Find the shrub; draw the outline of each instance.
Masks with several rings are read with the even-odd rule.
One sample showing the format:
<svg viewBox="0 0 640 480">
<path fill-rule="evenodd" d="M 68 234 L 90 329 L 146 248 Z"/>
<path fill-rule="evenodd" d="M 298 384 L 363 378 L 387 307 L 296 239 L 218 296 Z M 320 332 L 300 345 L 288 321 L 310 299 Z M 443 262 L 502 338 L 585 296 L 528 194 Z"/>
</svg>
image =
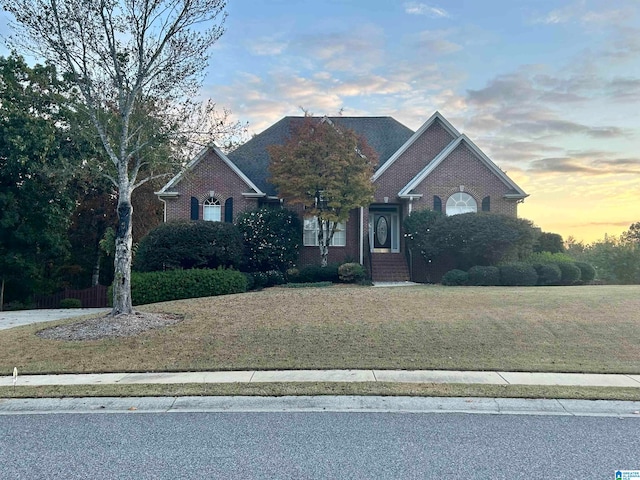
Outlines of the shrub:
<svg viewBox="0 0 640 480">
<path fill-rule="evenodd" d="M 441 281 L 442 285 L 451 286 L 457 286 L 466 285 L 468 281 L 468 273 L 458 269 L 454 269 L 449 271 L 444 274 Z"/>
<path fill-rule="evenodd" d="M 339 280 L 345 283 L 353 283 L 361 281 L 365 278 L 365 271 L 363 266 L 358 263 L 353 262 L 349 263 L 345 263 L 339 266 L 338 271 Z"/>
<path fill-rule="evenodd" d="M 498 268 L 493 266 L 475 266 L 468 270 L 468 285 L 479 286 L 494 286 L 500 284 L 500 273 Z"/>
<path fill-rule="evenodd" d="M 312 283 L 290 283 L 283 285 L 283 287 L 290 288 L 311 288 L 316 287 L 314 288 L 327 287 L 333 285 L 333 283 L 331 282 L 316 282 Z"/>
<path fill-rule="evenodd" d="M 137 305 L 182 299 L 246 292 L 247 279 L 240 271 L 219 268 L 217 269 L 171 270 L 163 272 L 149 272 L 145 273 L 133 272 L 131 278 L 132 304 Z"/>
<path fill-rule="evenodd" d="M 575 262 L 575 265 L 580 269 L 581 273 L 580 284 L 589 284 L 594 280 L 596 275 L 596 271 L 594 267 L 590 264 L 583 262 Z"/>
<path fill-rule="evenodd" d="M 561 280 L 561 271 L 559 266 L 555 263 L 549 263 L 545 264 L 539 264 L 533 265 L 538 275 L 538 280 L 537 285 L 544 286 L 559 285 Z"/>
<path fill-rule="evenodd" d="M 65 298 L 60 301 L 60 308 L 64 309 L 77 308 L 82 308 L 82 304 L 80 299 L 72 298 Z"/>
<path fill-rule="evenodd" d="M 558 234 L 554 233 L 546 232 L 542 232 L 534 245 L 534 251 L 537 252 L 561 253 L 565 250 L 564 246 L 564 242 L 562 236 Z"/>
<path fill-rule="evenodd" d="M 266 277 L 266 286 L 272 286 L 281 285 L 285 283 L 285 275 L 281 271 L 275 270 L 270 270 L 263 273 Z"/>
<path fill-rule="evenodd" d="M 236 223 L 242 238 L 244 246 L 245 266 L 249 271 L 266 271 L 273 270 L 284 271 L 297 261 L 302 233 L 300 221 L 296 213 L 282 208 L 264 207 L 255 210 L 241 213 L 238 217 Z"/>
<path fill-rule="evenodd" d="M 514 263 L 506 264 L 499 267 L 501 285 L 508 286 L 535 286 L 538 280 L 538 275 L 534 267 L 528 264 L 520 262 L 516 262 Z"/>
<path fill-rule="evenodd" d="M 528 256 L 524 261 L 532 265 L 544 264 L 563 263 L 569 263 L 573 262 L 573 258 L 566 254 L 562 253 L 553 253 L 545 251 L 534 253 Z"/>
<path fill-rule="evenodd" d="M 148 235 L 141 240 L 134 259 L 134 267 L 136 271 L 145 272 L 178 269 L 206 268 L 213 269 L 218 267 L 239 268 L 242 258 L 242 239 L 237 228 L 231 223 L 202 221 L 176 222 L 162 224 L 150 231 Z"/>
<path fill-rule="evenodd" d="M 563 285 L 573 285 L 581 281 L 581 269 L 573 263 L 561 262 L 557 264 L 559 266 L 561 273 L 561 279 L 560 283 Z"/>
<path fill-rule="evenodd" d="M 325 267 L 322 267 L 318 265 L 310 265 L 302 267 L 298 270 L 297 275 L 291 269 L 289 270 L 288 281 L 295 283 L 302 283 L 325 282 L 327 281 L 335 283 L 339 281 L 338 264 L 330 264 Z"/>
<path fill-rule="evenodd" d="M 247 291 L 254 290 L 255 288 L 255 283 L 254 276 L 252 273 L 242 272 L 245 277 L 247 283 L 246 284 L 246 289 Z"/>
</svg>

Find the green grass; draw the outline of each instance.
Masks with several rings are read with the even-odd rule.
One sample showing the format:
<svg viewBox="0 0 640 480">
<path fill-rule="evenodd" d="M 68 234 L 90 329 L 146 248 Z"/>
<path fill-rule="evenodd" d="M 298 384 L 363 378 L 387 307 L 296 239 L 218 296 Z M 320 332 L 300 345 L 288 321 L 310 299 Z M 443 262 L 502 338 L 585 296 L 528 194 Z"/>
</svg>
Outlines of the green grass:
<svg viewBox="0 0 640 480">
<path fill-rule="evenodd" d="M 598 399 L 636 401 L 640 401 L 640 388 L 541 386 L 501 385 L 434 384 L 430 383 L 421 384 L 375 383 L 305 383 L 172 384 L 168 385 L 151 384 L 143 385 L 103 385 L 16 387 L 0 387 L 0 398 L 52 398 L 75 397 L 130 397 L 153 396 L 232 396 L 240 395 L 253 396 L 322 395 L 368 395 L 391 396 L 469 397 L 528 398 L 552 398 L 593 400 Z"/>
<path fill-rule="evenodd" d="M 147 311 L 158 311 L 185 315 L 185 320 L 178 324 L 129 338 L 79 342 L 48 340 L 37 337 L 35 332 L 48 326 L 42 324 L 0 331 L 0 375 L 10 375 L 15 365 L 21 374 L 40 373 L 301 369 L 445 369 L 561 372 L 640 373 L 640 286 L 612 286 L 504 288 L 418 286 L 407 288 L 379 288 L 335 286 L 327 288 L 290 289 L 274 288 L 259 292 L 171 302 L 141 307 Z"/>
</svg>

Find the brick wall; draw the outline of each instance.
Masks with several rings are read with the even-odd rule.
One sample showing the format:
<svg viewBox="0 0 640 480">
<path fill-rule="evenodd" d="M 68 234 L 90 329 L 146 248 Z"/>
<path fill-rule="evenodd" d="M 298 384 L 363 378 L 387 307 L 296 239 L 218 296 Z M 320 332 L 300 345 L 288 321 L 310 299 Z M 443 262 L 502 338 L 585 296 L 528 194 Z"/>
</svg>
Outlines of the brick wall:
<svg viewBox="0 0 640 480">
<path fill-rule="evenodd" d="M 233 198 L 233 213 L 234 219 L 239 212 L 252 209 L 257 207 L 257 198 L 245 198 L 241 193 L 252 192 L 249 186 L 213 151 L 209 150 L 193 169 L 186 173 L 178 183 L 170 190 L 179 193 L 178 197 L 165 199 L 166 221 L 185 220 L 190 219 L 191 203 L 191 197 L 197 197 L 199 204 L 199 213 L 198 218 L 202 220 L 202 203 L 209 198 L 211 190 L 222 206 L 222 215 L 224 219 L 224 203 L 229 198 Z"/>
<path fill-rule="evenodd" d="M 360 249 L 359 241 L 360 237 L 359 222 L 360 209 L 355 209 L 351 211 L 346 224 L 346 247 L 334 246 L 329 247 L 329 263 L 342 262 L 348 259 L 359 263 Z M 298 265 L 317 264 L 321 263 L 319 246 L 304 246 L 301 244 Z M 303 218 L 303 212 L 302 208 L 296 208 L 295 211 L 297 211 L 301 219 Z"/>
<path fill-rule="evenodd" d="M 472 196 L 476 201 L 480 212 L 483 198 L 490 196 L 490 212 L 513 216 L 517 215 L 517 201 L 503 198 L 504 194 L 510 189 L 462 142 L 439 166 L 435 168 L 425 180 L 414 190 L 424 197 L 413 201 L 413 209 L 433 208 L 433 195 L 439 196 L 442 201 L 443 214 L 445 213 L 447 199 L 453 194 L 460 191 L 460 186 L 464 186 L 464 192 Z"/>
<path fill-rule="evenodd" d="M 397 202 L 397 193 L 451 142 L 455 138 L 436 120 L 385 172 L 375 182 L 376 188 L 375 201 L 380 203 L 384 202 L 384 197 L 388 197 L 391 203 Z"/>
</svg>

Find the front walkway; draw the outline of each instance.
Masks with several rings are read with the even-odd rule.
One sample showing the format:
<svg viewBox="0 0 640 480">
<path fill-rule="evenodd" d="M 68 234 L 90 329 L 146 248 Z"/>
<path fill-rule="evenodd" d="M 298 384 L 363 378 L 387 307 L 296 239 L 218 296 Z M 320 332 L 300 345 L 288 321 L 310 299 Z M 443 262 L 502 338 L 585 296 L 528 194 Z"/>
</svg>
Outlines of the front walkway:
<svg viewBox="0 0 640 480">
<path fill-rule="evenodd" d="M 437 370 L 422 370 L 418 371 L 398 370 L 282 370 L 278 371 L 180 372 L 134 373 L 76 374 L 40 375 L 17 375 L 15 386 L 78 385 L 136 384 L 240 383 L 311 382 L 374 382 L 460 384 L 569 386 L 608 387 L 631 387 L 640 388 L 640 375 L 512 372 L 451 371 Z M 0 386 L 14 386 L 13 376 L 2 376 L 0 380 Z"/>
</svg>

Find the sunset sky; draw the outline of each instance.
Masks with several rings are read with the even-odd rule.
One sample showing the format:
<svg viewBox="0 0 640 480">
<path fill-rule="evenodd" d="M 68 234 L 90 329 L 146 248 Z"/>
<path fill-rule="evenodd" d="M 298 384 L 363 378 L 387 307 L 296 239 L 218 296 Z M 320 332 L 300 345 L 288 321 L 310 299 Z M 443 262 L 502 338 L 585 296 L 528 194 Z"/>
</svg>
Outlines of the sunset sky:
<svg viewBox="0 0 640 480">
<path fill-rule="evenodd" d="M 640 1 L 444 0 L 437 3 L 393 0 L 228 0 L 226 32 L 213 49 L 202 94 L 233 111 L 234 118 L 249 122 L 250 133 L 258 133 L 285 115 L 299 115 L 301 106 L 317 115 L 331 114 L 391 116 L 415 130 L 437 110 L 471 139 L 531 196 L 519 207 L 519 216 L 532 220 L 544 230 L 590 242 L 609 234 L 618 235 L 640 219 Z"/>
</svg>

